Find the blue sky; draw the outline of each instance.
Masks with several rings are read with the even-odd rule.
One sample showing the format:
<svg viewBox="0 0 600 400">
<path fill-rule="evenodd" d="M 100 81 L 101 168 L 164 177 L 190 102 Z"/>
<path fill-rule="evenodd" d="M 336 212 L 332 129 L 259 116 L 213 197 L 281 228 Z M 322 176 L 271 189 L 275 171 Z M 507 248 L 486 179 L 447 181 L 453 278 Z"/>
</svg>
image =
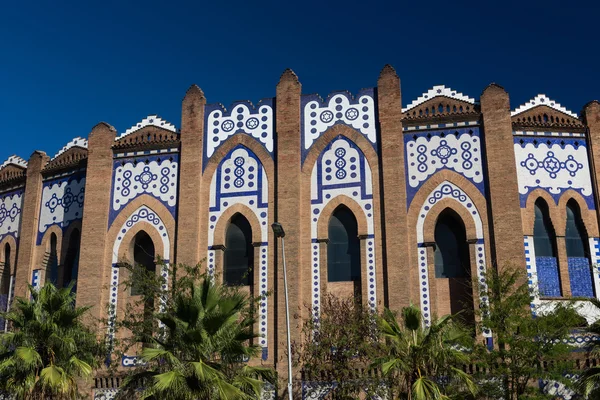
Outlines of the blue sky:
<svg viewBox="0 0 600 400">
<path fill-rule="evenodd" d="M 73 2 L 59 1 L 5 2 L 0 13 L 0 126 L 2 137 L 0 162 L 15 153 L 27 159 L 34 150 L 45 150 L 51 157 L 74 136 L 86 136 L 97 122 L 106 121 L 122 132 L 149 114 L 157 114 L 179 127 L 181 99 L 192 82 L 203 88 L 209 102 L 220 102 L 228 106 L 233 100 L 257 100 L 275 95 L 275 86 L 283 69 L 290 67 L 298 74 L 305 93 L 318 93 L 324 96 L 335 89 L 356 92 L 359 88 L 375 86 L 380 69 L 387 63 L 394 65 L 402 80 L 404 105 L 438 83 L 477 98 L 488 83 L 497 82 L 510 92 L 512 109 L 542 92 L 578 114 L 585 102 L 600 98 L 600 57 L 597 26 L 600 4 L 596 1 L 505 1 L 501 2 L 423 1 L 314 1 L 292 2 L 254 1 L 135 2 L 131 1 Z"/>
</svg>

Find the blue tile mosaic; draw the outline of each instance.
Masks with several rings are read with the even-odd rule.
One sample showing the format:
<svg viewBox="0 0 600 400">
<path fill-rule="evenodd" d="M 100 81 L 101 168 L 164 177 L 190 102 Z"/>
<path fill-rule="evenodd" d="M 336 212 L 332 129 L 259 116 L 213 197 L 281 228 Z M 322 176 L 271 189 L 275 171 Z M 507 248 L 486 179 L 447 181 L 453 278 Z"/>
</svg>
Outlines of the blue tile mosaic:
<svg viewBox="0 0 600 400">
<path fill-rule="evenodd" d="M 594 297 L 591 269 L 589 260 L 585 257 L 568 257 L 568 266 L 572 296 L 575 297 Z"/>
<path fill-rule="evenodd" d="M 536 257 L 536 263 L 540 296 L 545 297 L 560 297 L 561 295 L 560 283 L 557 259 L 554 257 Z"/>
</svg>

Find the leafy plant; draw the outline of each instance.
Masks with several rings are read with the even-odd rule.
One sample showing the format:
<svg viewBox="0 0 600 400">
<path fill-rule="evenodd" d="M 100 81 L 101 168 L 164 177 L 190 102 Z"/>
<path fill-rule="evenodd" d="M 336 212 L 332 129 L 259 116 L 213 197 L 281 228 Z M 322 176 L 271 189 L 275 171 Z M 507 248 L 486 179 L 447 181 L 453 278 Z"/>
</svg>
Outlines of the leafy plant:
<svg viewBox="0 0 600 400">
<path fill-rule="evenodd" d="M 453 397 L 462 398 L 478 392 L 472 378 L 460 368 L 470 361 L 469 349 L 472 345 L 472 340 L 467 330 L 455 321 L 451 314 L 438 319 L 433 319 L 430 326 L 426 326 L 419 307 L 412 305 L 402 309 L 400 322 L 392 311 L 386 309 L 378 322 L 384 340 L 383 355 L 373 363 L 373 368 L 380 368 L 386 380 L 386 384 L 389 389 L 389 398 L 398 398 L 410 400 L 422 400 L 445 399 Z"/>
<path fill-rule="evenodd" d="M 72 291 L 73 283 L 65 288 L 57 288 L 51 283 L 46 283 L 41 289 L 37 290 L 30 286 L 31 299 L 17 298 L 10 312 L 3 313 L 3 317 L 12 325 L 12 331 L 0 336 L 0 389 L 18 399 L 75 399 L 78 395 L 78 379 L 90 377 L 94 369 L 99 366 L 101 357 L 105 354 L 103 345 L 98 342 L 96 334 L 84 325 L 83 319 L 90 307 L 75 307 L 75 295 Z"/>
<path fill-rule="evenodd" d="M 275 373 L 271 368 L 252 366 L 244 362 L 259 355 L 260 347 L 251 343 L 258 335 L 253 332 L 254 321 L 250 298 L 235 287 L 229 287 L 217 283 L 214 277 L 199 274 L 199 266 L 191 267 L 180 265 L 170 270 L 171 289 L 161 290 L 164 282 L 151 280 L 139 286 L 144 293 L 142 301 L 146 301 L 149 296 L 158 296 L 163 305 L 161 309 L 152 313 L 152 334 L 148 335 L 148 321 L 135 321 L 123 324 L 133 332 L 133 338 L 143 338 L 145 345 L 141 352 L 142 363 L 125 380 L 119 398 L 140 398 L 189 400 L 218 399 L 258 399 L 266 383 L 275 384 Z M 183 272 L 180 278 L 176 275 L 178 271 Z"/>
<path fill-rule="evenodd" d="M 356 297 L 341 298 L 325 293 L 321 299 L 320 314 L 311 313 L 304 323 L 302 340 L 293 344 L 292 351 L 295 363 L 302 369 L 305 381 L 310 382 L 305 388 L 309 395 L 316 395 L 335 382 L 335 388 L 332 394 L 337 399 L 358 399 L 361 392 L 366 392 L 370 397 L 381 392 L 381 379 L 369 371 L 369 364 L 378 355 L 379 345 L 376 315 Z"/>
<path fill-rule="evenodd" d="M 481 346 L 478 353 L 480 371 L 485 371 L 476 375 L 487 398 L 502 398 L 510 400 L 545 397 L 540 394 L 537 383 L 539 379 L 570 383 L 563 376 L 573 369 L 568 356 L 572 349 L 566 341 L 574 327 L 581 326 L 582 320 L 569 301 L 557 302 L 556 307 L 539 312 L 533 317 L 530 306 L 532 294 L 523 271 L 519 268 L 508 266 L 499 271 L 495 269 L 489 269 L 486 278 L 487 286 L 480 286 L 480 296 L 489 300 L 480 305 L 480 331 L 490 329 L 496 342 L 493 348 Z"/>
</svg>

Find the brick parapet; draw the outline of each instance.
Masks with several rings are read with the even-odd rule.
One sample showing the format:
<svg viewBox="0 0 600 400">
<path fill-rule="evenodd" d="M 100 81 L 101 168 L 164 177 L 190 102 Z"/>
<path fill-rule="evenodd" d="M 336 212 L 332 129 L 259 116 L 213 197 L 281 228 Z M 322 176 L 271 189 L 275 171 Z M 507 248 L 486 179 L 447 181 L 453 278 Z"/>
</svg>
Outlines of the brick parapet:
<svg viewBox="0 0 600 400">
<path fill-rule="evenodd" d="M 113 162 L 113 152 L 111 148 L 115 142 L 116 131 L 113 127 L 105 123 L 99 123 L 92 130 L 88 139 L 88 158 L 86 176 L 84 211 L 82 225 L 77 298 L 78 305 L 92 307 L 91 315 L 96 318 L 103 317 L 108 297 L 108 278 L 111 265 L 105 254 L 106 247 L 111 245 L 106 242 L 108 228 Z"/>
<path fill-rule="evenodd" d="M 201 202 L 201 188 L 210 187 L 202 180 L 202 165 L 204 122 L 204 108 L 206 101 L 204 94 L 198 86 L 192 85 L 188 90 L 182 102 L 182 115 L 180 139 L 181 143 L 179 171 L 182 178 L 179 183 L 178 204 L 178 214 L 185 216 L 178 220 L 176 244 L 177 253 L 175 261 L 192 265 L 201 261 L 204 257 L 206 245 L 206 234 L 202 235 L 206 230 L 206 223 L 201 217 L 204 210 L 208 208 L 208 203 Z"/>
<path fill-rule="evenodd" d="M 509 95 L 502 87 L 492 83 L 483 92 L 480 99 L 484 133 L 484 138 L 487 167 L 489 215 L 491 229 L 489 235 L 493 244 L 492 249 L 492 261 L 493 265 L 501 268 L 508 265 L 524 266 L 525 262 L 523 241 L 521 232 L 515 232 L 515 227 L 522 226 L 513 139 Z"/>
<path fill-rule="evenodd" d="M 15 283 L 15 295 L 24 297 L 27 293 L 27 285 L 32 282 L 30 278 L 33 270 L 42 267 L 36 264 L 36 241 L 39 219 L 43 178 L 41 172 L 46 165 L 50 161 L 50 157 L 41 151 L 35 151 L 30 157 L 26 174 L 26 180 L 25 191 L 22 210 L 20 234 Z"/>
<path fill-rule="evenodd" d="M 410 271 L 409 255 L 411 251 L 407 240 L 406 195 L 405 169 L 402 112 L 402 102 L 400 80 L 395 71 L 390 65 L 386 65 L 382 70 L 379 77 L 377 87 L 379 129 L 380 133 L 380 182 L 381 192 L 380 201 L 382 236 L 384 241 L 381 268 L 384 279 L 384 297 L 385 305 L 393 310 L 399 310 L 410 303 L 411 285 L 407 285 L 407 277 Z"/>
<path fill-rule="evenodd" d="M 275 220 L 281 223 L 285 230 L 285 252 L 288 282 L 295 282 L 289 285 L 290 313 L 295 315 L 304 311 L 302 292 L 310 277 L 301 271 L 307 269 L 304 265 L 303 248 L 309 249 L 310 240 L 307 207 L 301 204 L 304 189 L 301 184 L 301 132 L 300 128 L 301 108 L 301 85 L 295 73 L 287 68 L 282 75 L 276 89 L 276 166 L 276 207 Z M 287 376 L 287 351 L 285 331 L 285 306 L 283 278 L 283 263 L 280 239 L 272 248 L 277 252 L 275 267 L 276 271 L 274 292 L 276 296 L 277 330 L 275 338 L 276 346 L 275 360 L 279 371 L 283 376 Z M 299 319 L 292 317 L 290 323 L 292 341 L 299 341 L 302 327 Z"/>
</svg>

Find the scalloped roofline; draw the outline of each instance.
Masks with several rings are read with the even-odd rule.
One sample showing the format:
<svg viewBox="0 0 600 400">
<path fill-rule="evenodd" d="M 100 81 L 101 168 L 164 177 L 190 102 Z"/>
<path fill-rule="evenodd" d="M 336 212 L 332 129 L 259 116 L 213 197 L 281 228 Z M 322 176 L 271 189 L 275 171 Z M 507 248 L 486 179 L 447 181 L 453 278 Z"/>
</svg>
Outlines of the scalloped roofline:
<svg viewBox="0 0 600 400">
<path fill-rule="evenodd" d="M 571 116 L 572 117 L 577 119 L 579 118 L 577 114 L 572 112 L 559 104 L 559 103 L 549 98 L 543 94 L 539 94 L 526 103 L 518 107 L 511 112 L 511 117 L 515 116 L 538 106 L 544 105 L 553 109 Z"/>
<path fill-rule="evenodd" d="M 415 100 L 402 109 L 402 112 L 405 112 L 436 97 L 446 97 L 463 101 L 468 103 L 475 104 L 476 102 L 474 98 L 471 98 L 444 85 L 436 85 L 420 96 Z"/>
<path fill-rule="evenodd" d="M 154 126 L 174 132 L 177 132 L 175 125 L 169 122 L 154 114 L 155 115 L 150 115 L 143 119 L 139 122 L 128 129 L 123 133 L 116 137 L 115 140 L 118 140 L 134 132 L 147 126 Z"/>
<path fill-rule="evenodd" d="M 252 111 L 257 111 L 260 107 L 265 106 L 273 106 L 273 102 L 274 98 L 267 97 L 259 100 L 255 103 L 250 100 L 236 100 L 230 103 L 229 106 L 225 106 L 225 104 L 218 102 L 206 104 L 206 109 L 211 112 L 218 109 L 222 111 L 225 114 L 229 115 L 236 106 L 242 105 L 248 107 Z"/>
<path fill-rule="evenodd" d="M 87 149 L 88 147 L 88 140 L 84 138 L 80 137 L 75 137 L 69 142 L 60 150 L 54 155 L 51 160 L 55 159 L 64 153 L 68 150 L 73 147 L 79 147 Z"/>
<path fill-rule="evenodd" d="M 11 155 L 5 162 L 0 165 L 0 169 L 1 169 L 11 164 L 19 166 L 25 168 L 27 168 L 27 161 L 22 158 L 19 156 L 15 155 Z"/>
</svg>

